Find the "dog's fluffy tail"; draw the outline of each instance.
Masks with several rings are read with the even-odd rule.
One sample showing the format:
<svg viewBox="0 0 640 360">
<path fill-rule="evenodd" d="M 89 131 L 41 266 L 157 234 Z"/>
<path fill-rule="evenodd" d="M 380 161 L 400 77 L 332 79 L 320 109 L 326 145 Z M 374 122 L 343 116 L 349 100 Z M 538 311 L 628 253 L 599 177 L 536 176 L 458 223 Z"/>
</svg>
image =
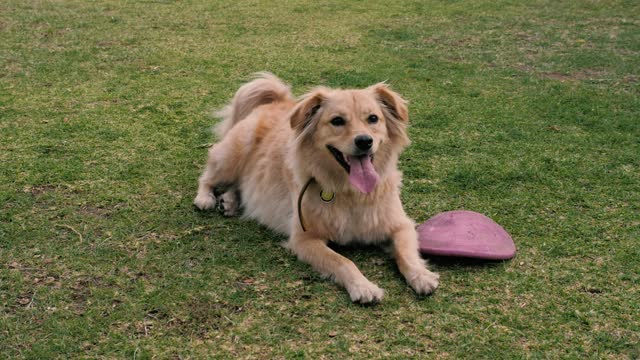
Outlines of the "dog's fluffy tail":
<svg viewBox="0 0 640 360">
<path fill-rule="evenodd" d="M 268 72 L 260 72 L 255 74 L 254 79 L 240 87 L 230 103 L 215 114 L 223 120 L 215 126 L 214 130 L 220 139 L 237 123 L 248 116 L 256 107 L 273 102 L 290 100 L 294 99 L 289 87 L 276 76 Z"/>
</svg>

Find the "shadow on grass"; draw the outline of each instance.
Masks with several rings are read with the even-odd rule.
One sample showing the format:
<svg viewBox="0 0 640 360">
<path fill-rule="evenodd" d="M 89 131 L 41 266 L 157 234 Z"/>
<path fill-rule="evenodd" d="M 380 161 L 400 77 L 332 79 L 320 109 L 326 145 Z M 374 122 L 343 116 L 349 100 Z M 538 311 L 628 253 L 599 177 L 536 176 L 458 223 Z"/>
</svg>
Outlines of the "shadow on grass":
<svg viewBox="0 0 640 360">
<path fill-rule="evenodd" d="M 468 268 L 477 267 L 495 267 L 503 265 L 506 261 L 507 262 L 511 260 L 490 260 L 470 258 L 456 257 L 434 256 L 425 257 L 430 263 L 440 267 L 470 267 Z"/>
<path fill-rule="evenodd" d="M 354 244 L 355 245 L 341 245 L 333 243 L 329 243 L 329 247 L 339 253 L 347 257 L 361 260 L 382 255 L 389 260 L 391 264 L 395 267 L 391 250 L 386 248 L 391 244 L 386 244 L 382 246 Z M 430 263 L 438 267 L 461 268 L 496 267 L 501 265 L 511 260 L 489 260 L 472 258 L 423 255 L 421 256 Z"/>
</svg>

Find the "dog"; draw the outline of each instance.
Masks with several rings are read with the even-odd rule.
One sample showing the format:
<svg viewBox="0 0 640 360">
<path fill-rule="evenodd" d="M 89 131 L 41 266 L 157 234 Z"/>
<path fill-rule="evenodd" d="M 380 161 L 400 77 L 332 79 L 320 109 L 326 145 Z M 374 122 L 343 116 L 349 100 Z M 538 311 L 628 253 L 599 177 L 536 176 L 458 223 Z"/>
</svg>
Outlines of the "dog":
<svg viewBox="0 0 640 360">
<path fill-rule="evenodd" d="M 362 89 L 345 90 L 317 87 L 296 101 L 287 85 L 274 75 L 265 72 L 257 74 L 253 80 L 241 86 L 229 104 L 217 114 L 223 119 L 215 128 L 220 141 L 209 148 L 207 165 L 200 179 L 194 205 L 201 210 L 221 207 L 227 215 L 233 215 L 242 207 L 245 217 L 254 219 L 275 231 L 289 236 L 285 246 L 296 254 L 299 259 L 344 287 L 353 302 L 374 303 L 381 301 L 384 291 L 365 277 L 353 262 L 328 247 L 330 241 L 341 245 L 353 243 L 378 244 L 391 241 L 394 257 L 400 271 L 410 286 L 419 294 L 430 294 L 439 286 L 439 275 L 429 270 L 419 254 L 415 223 L 405 214 L 400 199 L 401 173 L 397 168 L 399 155 L 409 143 L 406 129 L 408 122 L 407 102 L 384 82 Z"/>
</svg>

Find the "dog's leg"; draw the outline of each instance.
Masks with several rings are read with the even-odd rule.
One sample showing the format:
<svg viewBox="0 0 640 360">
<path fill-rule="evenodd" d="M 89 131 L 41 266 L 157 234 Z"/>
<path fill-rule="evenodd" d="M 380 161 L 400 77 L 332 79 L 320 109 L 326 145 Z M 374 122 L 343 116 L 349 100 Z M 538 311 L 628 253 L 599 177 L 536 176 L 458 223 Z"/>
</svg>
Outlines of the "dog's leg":
<svg viewBox="0 0 640 360">
<path fill-rule="evenodd" d="M 408 224 L 402 226 L 392 234 L 393 248 L 393 252 L 400 271 L 403 275 L 411 287 L 419 294 L 430 294 L 439 286 L 439 275 L 428 270 L 425 261 L 419 256 L 417 233 L 413 225 Z"/>
<path fill-rule="evenodd" d="M 334 279 L 337 283 L 345 287 L 349 294 L 352 302 L 369 303 L 379 302 L 383 298 L 384 291 L 370 281 L 363 275 L 352 261 L 337 253 L 328 247 L 325 241 L 321 239 L 303 235 L 298 235 L 291 238 L 287 246 L 297 255 L 300 260 L 309 264 L 323 275 L 329 276 Z"/>
<path fill-rule="evenodd" d="M 199 185 L 197 195 L 194 201 L 194 205 L 202 210 L 211 209 L 215 207 L 216 203 L 216 197 L 226 192 L 226 190 L 219 193 L 213 194 L 217 187 L 228 185 L 235 183 L 239 174 L 240 163 L 242 164 L 242 156 L 238 151 L 234 151 L 233 140 L 227 137 L 223 141 L 212 146 L 209 150 L 209 155 L 206 168 L 199 180 Z"/>
<path fill-rule="evenodd" d="M 236 216 L 240 207 L 240 194 L 238 188 L 232 187 L 220 196 L 218 200 L 218 210 L 222 212 L 226 216 Z"/>
</svg>

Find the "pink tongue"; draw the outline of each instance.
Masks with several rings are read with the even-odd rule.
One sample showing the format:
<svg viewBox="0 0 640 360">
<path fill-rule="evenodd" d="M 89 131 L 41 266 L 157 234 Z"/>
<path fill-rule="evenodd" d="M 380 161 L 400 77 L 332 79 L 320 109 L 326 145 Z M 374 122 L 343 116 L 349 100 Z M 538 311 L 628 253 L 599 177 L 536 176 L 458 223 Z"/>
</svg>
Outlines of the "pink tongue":
<svg viewBox="0 0 640 360">
<path fill-rule="evenodd" d="M 351 184 L 363 193 L 370 193 L 374 188 L 379 179 L 379 175 L 376 172 L 371 161 L 371 156 L 366 156 L 358 157 L 352 156 L 348 156 L 350 165 L 349 180 Z"/>
</svg>

